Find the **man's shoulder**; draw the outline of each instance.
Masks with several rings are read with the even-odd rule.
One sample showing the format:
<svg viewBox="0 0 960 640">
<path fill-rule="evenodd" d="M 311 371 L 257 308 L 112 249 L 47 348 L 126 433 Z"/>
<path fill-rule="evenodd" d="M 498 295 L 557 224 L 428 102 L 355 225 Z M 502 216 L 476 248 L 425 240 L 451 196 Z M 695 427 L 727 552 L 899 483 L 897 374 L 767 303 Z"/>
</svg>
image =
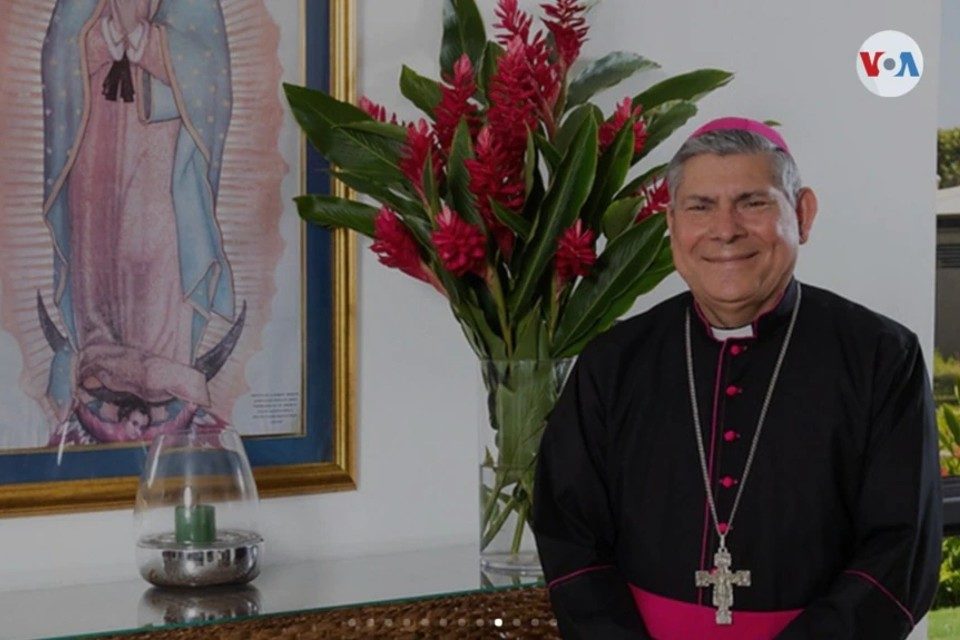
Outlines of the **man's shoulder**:
<svg viewBox="0 0 960 640">
<path fill-rule="evenodd" d="M 899 322 L 862 304 L 826 289 L 803 283 L 802 288 L 803 300 L 802 304 L 807 310 L 812 311 L 810 317 L 819 322 L 826 322 L 832 331 L 854 336 L 862 340 L 893 342 L 901 346 L 906 346 L 917 342 L 917 337 L 914 332 Z"/>
</svg>

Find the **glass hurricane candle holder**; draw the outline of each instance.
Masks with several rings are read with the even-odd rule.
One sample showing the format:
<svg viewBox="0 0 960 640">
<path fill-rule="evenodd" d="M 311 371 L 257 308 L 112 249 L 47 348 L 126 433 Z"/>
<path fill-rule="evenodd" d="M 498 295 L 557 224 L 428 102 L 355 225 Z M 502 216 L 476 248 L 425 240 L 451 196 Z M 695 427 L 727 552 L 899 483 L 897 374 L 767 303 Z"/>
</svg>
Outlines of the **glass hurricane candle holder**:
<svg viewBox="0 0 960 640">
<path fill-rule="evenodd" d="M 155 585 L 167 587 L 203 587 L 215 585 L 247 583 L 258 575 L 264 539 L 257 533 L 258 492 L 240 436 L 231 428 L 192 427 L 179 432 L 158 435 L 152 442 L 140 481 L 134 511 L 137 536 L 137 560 L 141 576 Z"/>
</svg>

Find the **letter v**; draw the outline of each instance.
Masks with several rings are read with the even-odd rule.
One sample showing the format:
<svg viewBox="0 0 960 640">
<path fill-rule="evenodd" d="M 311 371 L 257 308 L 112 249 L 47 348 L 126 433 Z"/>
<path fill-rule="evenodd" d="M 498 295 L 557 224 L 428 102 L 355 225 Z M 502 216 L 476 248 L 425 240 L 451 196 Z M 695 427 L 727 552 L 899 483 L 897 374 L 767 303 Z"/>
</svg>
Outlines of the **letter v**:
<svg viewBox="0 0 960 640">
<path fill-rule="evenodd" d="M 879 58 L 883 55 L 884 51 L 875 51 L 871 61 L 870 52 L 862 51 L 859 54 L 866 73 L 868 77 L 877 77 L 879 74 Z"/>
</svg>

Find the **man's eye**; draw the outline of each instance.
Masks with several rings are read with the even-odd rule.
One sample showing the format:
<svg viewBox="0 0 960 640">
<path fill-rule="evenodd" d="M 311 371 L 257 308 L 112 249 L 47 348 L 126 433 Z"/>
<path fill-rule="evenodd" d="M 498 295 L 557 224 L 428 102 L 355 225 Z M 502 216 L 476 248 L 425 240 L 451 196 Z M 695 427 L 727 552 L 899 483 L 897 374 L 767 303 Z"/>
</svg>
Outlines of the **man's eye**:
<svg viewBox="0 0 960 640">
<path fill-rule="evenodd" d="M 767 202 L 762 200 L 755 200 L 747 202 L 747 206 L 751 208 L 758 208 L 766 206 Z"/>
</svg>

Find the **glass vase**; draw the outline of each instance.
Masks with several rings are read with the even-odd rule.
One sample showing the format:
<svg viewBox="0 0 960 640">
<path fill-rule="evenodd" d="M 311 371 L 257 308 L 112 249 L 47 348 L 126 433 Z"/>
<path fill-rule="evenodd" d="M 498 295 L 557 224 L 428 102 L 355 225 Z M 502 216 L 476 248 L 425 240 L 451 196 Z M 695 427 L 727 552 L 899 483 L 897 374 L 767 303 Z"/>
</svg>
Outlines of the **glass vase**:
<svg viewBox="0 0 960 640">
<path fill-rule="evenodd" d="M 258 492 L 240 435 L 231 428 L 193 426 L 185 430 L 159 435 L 153 439 L 141 476 L 134 509 L 137 557 L 140 573 L 149 582 L 161 587 L 207 587 L 215 585 L 247 583 L 259 574 L 263 540 L 257 532 Z"/>
<path fill-rule="evenodd" d="M 480 364 L 485 397 L 480 426 L 480 555 L 481 569 L 486 572 L 522 576 L 536 576 L 542 573 L 531 525 L 535 466 L 541 438 L 546 420 L 558 397 L 573 362 L 573 358 L 548 359 L 482 360 Z"/>
</svg>

